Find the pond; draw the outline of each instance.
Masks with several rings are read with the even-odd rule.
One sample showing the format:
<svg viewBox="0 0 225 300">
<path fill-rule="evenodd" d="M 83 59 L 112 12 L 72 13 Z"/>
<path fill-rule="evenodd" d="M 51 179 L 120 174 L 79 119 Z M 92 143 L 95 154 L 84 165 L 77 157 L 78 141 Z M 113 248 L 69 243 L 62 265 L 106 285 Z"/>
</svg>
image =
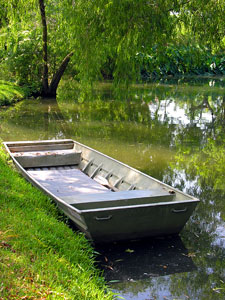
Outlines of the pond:
<svg viewBox="0 0 225 300">
<path fill-rule="evenodd" d="M 169 79 L 144 85 L 134 85 L 128 91 L 115 94 L 112 90 L 111 84 L 106 82 L 97 84 L 92 99 L 80 103 L 70 81 L 61 84 L 56 102 L 44 99 L 26 100 L 6 109 L 0 110 L 0 138 L 6 141 L 21 140 L 34 140 L 71 138 L 83 143 L 134 167 L 162 181 L 194 196 L 201 200 L 194 213 L 179 236 L 173 236 L 96 246 L 98 265 L 103 271 L 106 279 L 113 290 L 126 300 L 179 299 L 225 299 L 225 150 L 225 78 L 191 78 Z"/>
</svg>

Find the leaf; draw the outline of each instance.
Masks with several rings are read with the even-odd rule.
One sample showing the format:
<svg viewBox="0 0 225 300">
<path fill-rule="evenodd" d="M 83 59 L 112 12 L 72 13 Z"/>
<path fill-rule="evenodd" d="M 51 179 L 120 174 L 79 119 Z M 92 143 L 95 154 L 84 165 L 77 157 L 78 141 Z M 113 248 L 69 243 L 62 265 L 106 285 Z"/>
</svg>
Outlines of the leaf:
<svg viewBox="0 0 225 300">
<path fill-rule="evenodd" d="M 115 262 L 120 262 L 125 260 L 123 259 L 117 259 L 119 260 L 115 260 Z"/>
<path fill-rule="evenodd" d="M 135 251 L 133 250 L 128 248 L 128 249 L 125 250 L 125 252 L 129 253 L 133 253 Z"/>
<path fill-rule="evenodd" d="M 196 254 L 194 253 L 188 253 L 188 255 L 186 256 L 191 257 L 196 257 Z"/>
<path fill-rule="evenodd" d="M 105 265 L 105 267 L 111 270 L 114 270 L 113 267 L 109 265 Z"/>
</svg>

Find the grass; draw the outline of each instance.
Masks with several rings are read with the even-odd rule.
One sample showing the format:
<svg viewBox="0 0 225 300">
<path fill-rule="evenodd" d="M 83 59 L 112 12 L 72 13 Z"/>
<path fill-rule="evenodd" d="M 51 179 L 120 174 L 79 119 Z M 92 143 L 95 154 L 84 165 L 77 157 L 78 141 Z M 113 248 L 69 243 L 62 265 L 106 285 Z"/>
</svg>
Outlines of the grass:
<svg viewBox="0 0 225 300">
<path fill-rule="evenodd" d="M 1 145 L 0 147 L 0 299 L 43 299 L 102 299 L 113 299 L 112 291 L 108 290 L 100 273 L 95 267 L 94 259 L 95 255 L 94 250 L 91 245 L 81 233 L 75 233 L 62 221 L 57 209 L 48 197 L 33 187 L 20 176 L 14 169 L 8 155 L 4 153 Z"/>
<path fill-rule="evenodd" d="M 3 106 L 10 105 L 23 98 L 24 98 L 25 94 L 24 90 L 20 87 L 18 86 L 14 83 L 8 81 L 0 80 L 0 106 Z"/>
</svg>

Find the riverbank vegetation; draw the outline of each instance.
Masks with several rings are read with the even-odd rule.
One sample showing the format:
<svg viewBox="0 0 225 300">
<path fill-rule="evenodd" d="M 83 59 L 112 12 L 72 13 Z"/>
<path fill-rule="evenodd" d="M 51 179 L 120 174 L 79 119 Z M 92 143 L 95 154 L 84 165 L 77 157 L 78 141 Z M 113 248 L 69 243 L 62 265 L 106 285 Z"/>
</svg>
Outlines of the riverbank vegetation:
<svg viewBox="0 0 225 300">
<path fill-rule="evenodd" d="M 10 105 L 24 98 L 24 97 L 29 95 L 29 93 L 25 87 L 23 88 L 12 82 L 8 81 L 0 80 L 0 106 L 5 106 Z"/>
<path fill-rule="evenodd" d="M 1 13 L 0 18 L 0 43 L 2 51 L 0 52 L 1 74 L 6 81 L 8 77 L 19 84 L 31 87 L 30 93 L 36 96 L 41 95 L 45 97 L 56 97 L 57 88 L 63 74 L 67 73 L 81 84 L 84 93 L 94 80 L 98 80 L 102 78 L 111 78 L 117 83 L 123 83 L 127 84 L 141 79 L 140 70 L 142 78 L 154 75 L 159 76 L 190 73 L 199 74 L 211 73 L 216 74 L 224 74 L 224 49 L 225 45 L 224 30 L 225 26 L 224 21 L 225 6 L 223 0 L 201 1 L 197 0 L 183 1 L 148 1 L 144 0 L 110 1 L 106 0 L 98 1 L 51 1 L 37 0 L 16 1 L 12 0 L 6 1 L 0 0 Z"/>
<path fill-rule="evenodd" d="M 180 44 L 176 45 L 171 44 L 166 46 L 165 49 L 157 49 L 157 45 L 151 49 L 150 49 L 148 53 L 143 53 L 141 52 L 137 54 L 136 58 L 140 66 L 141 79 L 146 80 L 168 76 L 197 75 L 225 75 L 225 57 L 224 53 L 220 52 L 213 54 L 211 50 L 206 47 L 201 46 L 197 44 L 191 45 Z"/>
<path fill-rule="evenodd" d="M 81 233 L 74 232 L 62 221 L 57 209 L 50 199 L 34 188 L 27 182 L 14 170 L 8 157 L 3 151 L 2 146 L 0 146 L 0 197 L 1 201 L 0 218 L 1 222 L 0 235 L 0 299 L 83 299 L 98 299 L 100 300 L 113 298 L 112 294 L 106 287 L 102 278 L 94 265 L 94 251 L 90 244 Z"/>
</svg>

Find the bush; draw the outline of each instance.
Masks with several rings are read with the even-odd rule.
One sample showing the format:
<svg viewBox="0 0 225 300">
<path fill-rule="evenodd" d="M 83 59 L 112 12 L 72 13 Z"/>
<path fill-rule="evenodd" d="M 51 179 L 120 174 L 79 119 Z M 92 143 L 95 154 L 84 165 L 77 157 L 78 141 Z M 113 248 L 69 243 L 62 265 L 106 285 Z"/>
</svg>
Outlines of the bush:
<svg viewBox="0 0 225 300">
<path fill-rule="evenodd" d="M 172 45 L 168 45 L 163 49 L 156 46 L 151 49 L 148 53 L 143 53 L 141 52 L 137 54 L 136 58 L 140 65 L 140 70 L 142 79 L 146 79 L 153 76 L 162 77 L 160 76 L 175 75 L 180 75 L 189 74 L 202 75 L 206 74 L 223 75 L 225 74 L 225 57 L 222 55 L 214 55 L 209 49 L 205 47 L 201 47 L 197 45 L 190 45 L 188 46 L 184 45 L 176 46 Z"/>
<path fill-rule="evenodd" d="M 0 106 L 9 105 L 25 97 L 26 93 L 25 90 L 20 87 L 14 83 L 7 81 L 0 80 Z"/>
</svg>

